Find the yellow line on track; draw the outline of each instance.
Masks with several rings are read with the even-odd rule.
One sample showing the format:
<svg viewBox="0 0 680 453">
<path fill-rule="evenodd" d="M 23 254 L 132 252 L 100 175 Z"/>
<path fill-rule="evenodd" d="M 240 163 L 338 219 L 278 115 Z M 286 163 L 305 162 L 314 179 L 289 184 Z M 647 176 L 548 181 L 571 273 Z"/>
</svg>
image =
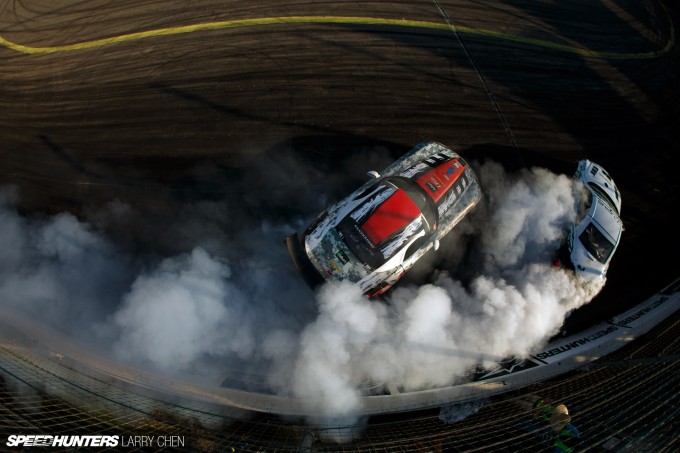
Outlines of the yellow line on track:
<svg viewBox="0 0 680 453">
<path fill-rule="evenodd" d="M 42 47 L 32 47 L 11 42 L 0 36 L 0 45 L 21 53 L 32 55 L 50 54 L 95 48 L 113 44 L 141 40 L 149 38 L 182 34 L 205 31 L 258 26 L 267 26 L 285 24 L 327 24 L 381 26 L 389 26 L 436 30 L 454 30 L 453 26 L 448 24 L 414 20 L 340 16 L 289 16 L 284 17 L 258 18 L 205 23 L 144 31 L 66 45 Z M 671 23 L 669 40 L 665 47 L 656 51 L 633 53 L 627 53 L 591 50 L 548 41 L 482 29 L 459 26 L 455 26 L 455 30 L 459 33 L 486 37 L 509 41 L 590 57 L 609 59 L 648 59 L 660 57 L 669 51 L 673 47 L 674 39 L 674 29 Z"/>
</svg>

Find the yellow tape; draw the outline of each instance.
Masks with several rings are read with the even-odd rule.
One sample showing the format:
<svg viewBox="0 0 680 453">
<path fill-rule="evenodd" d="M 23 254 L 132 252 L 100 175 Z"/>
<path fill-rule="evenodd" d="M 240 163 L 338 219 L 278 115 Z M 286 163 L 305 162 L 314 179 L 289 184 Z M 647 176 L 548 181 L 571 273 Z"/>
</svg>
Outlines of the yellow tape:
<svg viewBox="0 0 680 453">
<path fill-rule="evenodd" d="M 206 23 L 158 29 L 141 32 L 126 34 L 68 45 L 41 47 L 31 47 L 11 42 L 0 36 L 0 45 L 25 54 L 33 55 L 48 54 L 89 49 L 113 44 L 140 40 L 149 38 L 174 35 L 204 31 L 256 26 L 267 26 L 281 24 L 338 24 L 403 27 L 438 30 L 454 30 L 453 26 L 448 24 L 423 21 L 362 17 L 326 16 L 289 16 L 287 17 L 257 18 Z M 609 59 L 645 59 L 656 58 L 666 53 L 672 48 L 674 41 L 674 29 L 671 22 L 670 37 L 668 42 L 664 48 L 656 51 L 633 53 L 627 53 L 600 51 L 595 51 L 538 39 L 530 38 L 482 29 L 459 26 L 454 27 L 458 33 L 481 36 L 510 41 L 590 57 Z"/>
</svg>

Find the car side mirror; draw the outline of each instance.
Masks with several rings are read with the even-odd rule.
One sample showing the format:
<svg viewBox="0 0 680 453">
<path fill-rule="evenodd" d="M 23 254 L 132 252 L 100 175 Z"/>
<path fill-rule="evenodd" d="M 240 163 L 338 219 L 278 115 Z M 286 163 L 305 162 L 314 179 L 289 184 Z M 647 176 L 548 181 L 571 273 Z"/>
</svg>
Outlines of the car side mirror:
<svg viewBox="0 0 680 453">
<path fill-rule="evenodd" d="M 380 174 L 376 171 L 374 171 L 372 170 L 367 173 L 368 176 L 373 179 L 377 179 L 380 178 Z"/>
</svg>

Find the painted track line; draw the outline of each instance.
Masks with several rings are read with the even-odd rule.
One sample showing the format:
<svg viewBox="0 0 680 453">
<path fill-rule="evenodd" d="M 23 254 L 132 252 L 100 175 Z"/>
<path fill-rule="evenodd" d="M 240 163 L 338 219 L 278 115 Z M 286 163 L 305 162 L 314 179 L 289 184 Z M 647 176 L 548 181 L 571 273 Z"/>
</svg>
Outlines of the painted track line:
<svg viewBox="0 0 680 453">
<path fill-rule="evenodd" d="M 290 24 L 322 24 L 345 25 L 386 26 L 447 31 L 502 40 L 562 52 L 575 54 L 583 57 L 618 60 L 653 59 L 666 55 L 674 45 L 675 35 L 673 24 L 670 20 L 669 40 L 661 50 L 632 53 L 623 52 L 597 51 L 544 40 L 509 34 L 484 29 L 458 26 L 448 23 L 441 23 L 400 19 L 342 16 L 289 16 L 235 20 L 204 23 L 157 29 L 120 35 L 77 43 L 53 46 L 37 47 L 28 46 L 12 42 L 0 36 L 0 45 L 20 53 L 31 55 L 43 55 L 91 49 L 115 44 L 142 40 L 151 38 L 209 31 L 258 26 L 270 26 Z"/>
</svg>

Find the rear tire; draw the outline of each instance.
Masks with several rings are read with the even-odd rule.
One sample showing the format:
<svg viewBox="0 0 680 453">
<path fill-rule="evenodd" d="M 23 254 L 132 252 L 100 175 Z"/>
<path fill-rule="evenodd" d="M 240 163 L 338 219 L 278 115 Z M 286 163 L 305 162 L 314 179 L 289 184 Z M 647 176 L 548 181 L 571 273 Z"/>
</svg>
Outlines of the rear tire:
<svg viewBox="0 0 680 453">
<path fill-rule="evenodd" d="M 294 232 L 288 236 L 285 240 L 288 250 L 290 256 L 296 269 L 308 286 L 313 290 L 317 289 L 325 280 L 311 262 L 300 241 L 296 232 Z"/>
</svg>

